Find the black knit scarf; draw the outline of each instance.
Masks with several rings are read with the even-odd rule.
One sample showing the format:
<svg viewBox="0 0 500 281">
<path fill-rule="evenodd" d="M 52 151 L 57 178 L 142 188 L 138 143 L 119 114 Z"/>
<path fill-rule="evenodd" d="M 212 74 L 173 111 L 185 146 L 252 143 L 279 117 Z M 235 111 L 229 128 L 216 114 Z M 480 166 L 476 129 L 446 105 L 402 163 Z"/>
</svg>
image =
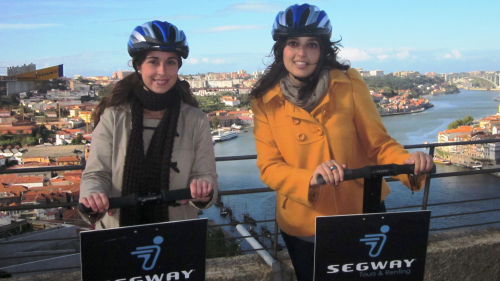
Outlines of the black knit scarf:
<svg viewBox="0 0 500 281">
<path fill-rule="evenodd" d="M 159 94 L 140 88 L 133 89 L 129 95 L 129 102 L 131 107 L 132 123 L 132 128 L 126 153 L 123 178 L 122 195 L 127 195 L 133 193 L 139 193 L 158 192 L 169 189 L 170 169 L 172 168 L 177 172 L 179 172 L 175 164 L 171 162 L 174 140 L 177 134 L 176 130 L 180 111 L 181 98 L 176 85 L 165 94 Z M 125 226 L 163 222 L 169 221 L 168 206 L 162 205 L 148 205 L 146 206 L 121 208 L 119 221 L 121 226 Z M 164 115 L 154 133 L 146 153 L 144 153 L 143 128 L 143 108 L 154 111 L 166 110 Z"/>
</svg>

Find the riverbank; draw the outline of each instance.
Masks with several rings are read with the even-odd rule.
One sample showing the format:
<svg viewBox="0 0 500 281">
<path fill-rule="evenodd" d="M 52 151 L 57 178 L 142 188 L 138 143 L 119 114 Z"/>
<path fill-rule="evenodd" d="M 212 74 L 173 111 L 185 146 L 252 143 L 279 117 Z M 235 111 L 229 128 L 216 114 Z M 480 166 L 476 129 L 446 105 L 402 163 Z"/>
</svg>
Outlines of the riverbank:
<svg viewBox="0 0 500 281">
<path fill-rule="evenodd" d="M 477 91 L 475 90 L 480 91 L 500 91 L 500 88 L 496 87 L 498 88 L 480 88 L 466 89 L 462 89 L 462 90 Z"/>
<path fill-rule="evenodd" d="M 379 112 L 381 117 L 390 116 L 398 115 L 411 114 L 416 113 L 420 113 L 427 109 L 427 108 L 418 108 L 420 109 L 412 110 L 407 112 L 403 112 L 385 113 L 381 113 Z M 429 108 L 431 107 L 427 107 Z"/>
</svg>

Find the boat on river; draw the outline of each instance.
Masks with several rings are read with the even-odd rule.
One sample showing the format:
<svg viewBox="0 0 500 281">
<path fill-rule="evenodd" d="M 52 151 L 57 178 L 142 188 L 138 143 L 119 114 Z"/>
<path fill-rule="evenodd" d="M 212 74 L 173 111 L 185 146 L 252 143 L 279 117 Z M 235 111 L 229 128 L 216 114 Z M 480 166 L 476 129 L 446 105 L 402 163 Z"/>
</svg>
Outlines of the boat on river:
<svg viewBox="0 0 500 281">
<path fill-rule="evenodd" d="M 265 237 L 271 238 L 271 234 L 272 234 L 270 230 L 266 227 L 268 226 L 263 225 L 259 226 L 261 227 L 261 231 L 262 235 L 267 236 Z"/>
<path fill-rule="evenodd" d="M 248 229 L 248 232 L 257 240 L 259 240 L 259 236 L 257 232 L 254 228 L 250 226 Z"/>
<path fill-rule="evenodd" d="M 477 162 L 473 163 L 471 167 L 477 170 L 478 170 L 482 169 L 483 166 L 481 162 Z"/>
<path fill-rule="evenodd" d="M 229 214 L 228 208 L 230 207 L 222 206 L 220 210 L 220 216 L 225 217 Z"/>
<path fill-rule="evenodd" d="M 232 126 L 231 124 L 231 128 L 234 129 L 239 130 L 243 127 L 240 125 L 233 124 Z"/>
<path fill-rule="evenodd" d="M 251 217 L 249 213 L 244 213 L 242 214 L 244 223 L 249 224 L 256 225 L 256 221 L 255 219 Z"/>
<path fill-rule="evenodd" d="M 218 198 L 217 199 L 214 205 L 217 207 L 223 207 L 224 205 L 225 204 L 221 201 L 220 197 Z"/>
<path fill-rule="evenodd" d="M 449 161 L 438 157 L 434 157 L 433 160 L 436 163 L 438 163 L 446 165 L 450 165 L 452 163 Z"/>
<path fill-rule="evenodd" d="M 214 134 L 212 134 L 212 140 L 216 142 L 219 142 L 229 140 L 238 137 L 238 133 L 234 131 L 223 131 L 219 130 Z"/>
<path fill-rule="evenodd" d="M 230 216 L 230 224 L 234 226 L 238 225 L 239 224 L 241 223 L 233 216 Z"/>
</svg>

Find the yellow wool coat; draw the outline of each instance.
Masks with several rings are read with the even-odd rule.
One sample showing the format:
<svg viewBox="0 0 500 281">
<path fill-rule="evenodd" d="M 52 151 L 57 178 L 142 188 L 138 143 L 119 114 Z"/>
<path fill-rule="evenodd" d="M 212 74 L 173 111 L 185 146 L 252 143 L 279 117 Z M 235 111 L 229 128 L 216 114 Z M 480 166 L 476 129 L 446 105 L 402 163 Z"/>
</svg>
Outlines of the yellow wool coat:
<svg viewBox="0 0 500 281">
<path fill-rule="evenodd" d="M 362 213 L 363 179 L 345 181 L 336 186 L 325 185 L 318 188 L 314 196 L 309 196 L 309 183 L 316 168 L 320 164 L 331 159 L 346 165 L 348 169 L 360 168 L 368 165 L 401 164 L 411 156 L 399 143 L 388 135 L 367 87 L 359 73 L 352 68 L 345 72 L 338 70 L 331 70 L 329 74 L 329 84 L 327 92 L 316 107 L 310 113 L 286 100 L 278 84 L 261 98 L 252 100 L 251 108 L 254 114 L 254 131 L 257 153 L 257 163 L 262 181 L 276 192 L 276 216 L 280 228 L 289 235 L 298 236 L 308 236 L 315 235 L 315 217 L 322 216 Z M 382 200 L 391 192 L 385 180 L 382 187 Z M 406 186 L 410 186 L 406 174 L 398 177 Z M 419 178 L 422 182 L 425 176 Z"/>
</svg>

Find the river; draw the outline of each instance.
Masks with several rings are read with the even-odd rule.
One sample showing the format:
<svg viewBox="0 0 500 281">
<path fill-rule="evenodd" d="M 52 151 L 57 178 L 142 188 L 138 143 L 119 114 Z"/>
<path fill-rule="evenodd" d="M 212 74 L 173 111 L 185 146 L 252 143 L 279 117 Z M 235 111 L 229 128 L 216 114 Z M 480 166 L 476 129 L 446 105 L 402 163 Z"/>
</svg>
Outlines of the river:
<svg viewBox="0 0 500 281">
<path fill-rule="evenodd" d="M 425 142 L 437 142 L 437 132 L 446 130 L 449 123 L 468 115 L 472 116 L 475 120 L 498 113 L 500 103 L 492 100 L 500 93 L 495 91 L 468 91 L 463 89 L 461 93 L 426 97 L 435 106 L 421 113 L 383 117 L 382 119 L 390 135 L 403 145 L 418 144 Z M 500 197 L 500 178 L 487 174 L 478 175 L 431 179 L 429 204 L 494 197 Z M 266 187 L 261 181 L 254 160 L 241 160 L 235 161 L 217 162 L 217 170 L 219 177 L 219 185 L 221 190 L 234 190 Z M 242 222 L 242 213 L 247 212 L 256 220 L 274 219 L 275 197 L 274 191 L 266 193 L 229 196 L 223 197 L 223 202 L 232 208 L 236 218 Z M 252 155 L 256 154 L 252 127 L 246 132 L 242 132 L 236 139 L 214 144 L 215 156 L 227 156 Z M 386 199 L 386 204 L 388 209 L 404 206 L 422 205 L 423 191 L 414 193 L 398 182 L 389 182 L 392 192 Z M 451 227 L 467 224 L 476 224 L 500 220 L 500 212 L 471 215 L 463 215 L 446 218 L 431 219 L 431 229 Z M 491 200 L 439 206 L 429 206 L 432 216 L 470 212 L 487 209 L 497 209 L 500 204 L 500 200 Z M 212 207 L 199 217 L 207 217 L 219 224 L 229 223 L 229 219 L 219 217 L 219 208 Z M 467 169 L 458 167 L 437 164 L 437 172 L 452 172 Z M 273 229 L 274 224 L 269 222 L 266 227 Z"/>
</svg>

